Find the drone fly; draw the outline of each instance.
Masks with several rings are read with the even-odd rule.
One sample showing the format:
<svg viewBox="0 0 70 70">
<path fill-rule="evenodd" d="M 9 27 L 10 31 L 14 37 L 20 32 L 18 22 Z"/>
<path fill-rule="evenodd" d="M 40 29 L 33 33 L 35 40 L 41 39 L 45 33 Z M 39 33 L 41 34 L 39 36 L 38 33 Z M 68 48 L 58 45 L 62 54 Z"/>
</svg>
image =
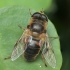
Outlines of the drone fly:
<svg viewBox="0 0 70 70">
<path fill-rule="evenodd" d="M 38 56 L 40 51 L 42 50 L 42 56 L 45 63 L 46 65 L 46 62 L 53 68 L 57 67 L 56 66 L 56 60 L 55 55 L 53 51 L 52 47 L 50 43 L 48 35 L 46 31 L 47 30 L 46 27 L 47 29 L 48 20 L 47 16 L 41 11 L 42 12 L 36 12 L 32 14 L 31 13 L 31 18 L 29 24 L 28 24 L 26 29 L 24 31 L 22 35 L 19 40 L 18 40 L 14 46 L 14 49 L 11 55 L 11 59 L 12 61 L 16 60 L 19 56 L 23 54 L 26 60 L 29 61 L 34 61 L 37 57 Z"/>
</svg>

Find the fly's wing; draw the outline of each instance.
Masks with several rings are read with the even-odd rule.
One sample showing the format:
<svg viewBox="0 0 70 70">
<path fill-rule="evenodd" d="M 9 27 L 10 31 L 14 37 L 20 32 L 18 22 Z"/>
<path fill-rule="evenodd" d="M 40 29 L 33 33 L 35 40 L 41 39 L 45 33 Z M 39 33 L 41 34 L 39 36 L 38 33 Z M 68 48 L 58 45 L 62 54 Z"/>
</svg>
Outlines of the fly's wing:
<svg viewBox="0 0 70 70">
<path fill-rule="evenodd" d="M 12 62 L 13 61 L 16 60 L 19 56 L 23 54 L 25 50 L 24 47 L 24 43 L 23 40 L 25 31 L 20 38 L 16 43 L 13 50 L 11 57 Z"/>
<path fill-rule="evenodd" d="M 47 39 L 45 41 L 44 47 L 42 53 L 45 59 L 52 68 L 55 68 L 56 66 L 56 60 L 54 52 L 50 43 L 49 38 L 47 35 Z"/>
</svg>

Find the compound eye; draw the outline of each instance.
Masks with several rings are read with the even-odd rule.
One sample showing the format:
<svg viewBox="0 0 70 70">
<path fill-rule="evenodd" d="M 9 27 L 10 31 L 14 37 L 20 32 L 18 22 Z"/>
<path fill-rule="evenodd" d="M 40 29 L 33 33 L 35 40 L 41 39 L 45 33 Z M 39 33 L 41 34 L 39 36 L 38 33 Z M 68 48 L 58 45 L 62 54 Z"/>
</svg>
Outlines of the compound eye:
<svg viewBox="0 0 70 70">
<path fill-rule="evenodd" d="M 48 21 L 48 17 L 46 15 L 42 14 L 42 19 Z"/>
<path fill-rule="evenodd" d="M 37 18 L 41 16 L 42 15 L 38 12 L 37 12 L 33 14 L 32 17 Z"/>
</svg>

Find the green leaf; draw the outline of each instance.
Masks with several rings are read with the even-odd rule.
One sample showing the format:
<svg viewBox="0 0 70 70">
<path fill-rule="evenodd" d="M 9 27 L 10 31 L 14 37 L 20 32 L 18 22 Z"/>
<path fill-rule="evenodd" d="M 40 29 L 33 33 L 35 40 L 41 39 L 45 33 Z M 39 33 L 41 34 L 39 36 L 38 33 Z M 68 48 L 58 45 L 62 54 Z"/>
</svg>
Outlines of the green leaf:
<svg viewBox="0 0 70 70">
<path fill-rule="evenodd" d="M 52 0 L 1 0 L 0 3 L 0 7 L 8 6 L 15 5 L 20 5 L 33 9 L 38 10 L 42 10 L 42 8 L 45 10 L 47 10 L 51 4 L 52 2 Z"/>
<path fill-rule="evenodd" d="M 59 39 L 50 39 L 50 40 L 52 44 L 56 59 L 57 62 L 56 67 L 57 68 L 52 69 L 54 68 L 51 68 L 48 64 L 48 68 L 47 66 L 46 68 L 41 57 L 41 54 L 39 55 L 37 59 L 33 62 L 27 62 L 22 56 L 17 59 L 18 60 L 12 61 L 10 60 L 12 59 L 6 60 L 2 60 L 5 58 L 11 55 L 12 51 L 14 47 L 14 45 L 18 39 L 19 39 L 23 32 L 18 26 L 18 24 L 22 26 L 23 28 L 27 28 L 26 27 L 29 22 L 31 16 L 30 15 L 28 8 L 23 7 L 19 6 L 12 6 L 14 7 L 1 8 L 0 11 L 0 69 L 3 70 L 60 70 L 62 62 L 62 58 L 61 54 L 60 47 Z M 49 36 L 53 37 L 57 37 L 58 36 L 56 30 L 53 25 L 50 21 L 49 19 L 48 24 L 48 26 L 47 31 Z M 33 10 L 31 10 L 31 13 L 36 12 Z"/>
</svg>

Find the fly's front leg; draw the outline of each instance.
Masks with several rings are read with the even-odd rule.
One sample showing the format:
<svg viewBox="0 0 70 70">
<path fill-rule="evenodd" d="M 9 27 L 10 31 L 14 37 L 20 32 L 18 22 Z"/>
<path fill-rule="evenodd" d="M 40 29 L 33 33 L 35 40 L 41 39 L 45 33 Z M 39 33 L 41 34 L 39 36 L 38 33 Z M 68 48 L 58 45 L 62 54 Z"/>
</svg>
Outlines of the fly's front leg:
<svg viewBox="0 0 70 70">
<path fill-rule="evenodd" d="M 29 12 L 32 17 L 32 14 L 29 8 Z"/>
</svg>

